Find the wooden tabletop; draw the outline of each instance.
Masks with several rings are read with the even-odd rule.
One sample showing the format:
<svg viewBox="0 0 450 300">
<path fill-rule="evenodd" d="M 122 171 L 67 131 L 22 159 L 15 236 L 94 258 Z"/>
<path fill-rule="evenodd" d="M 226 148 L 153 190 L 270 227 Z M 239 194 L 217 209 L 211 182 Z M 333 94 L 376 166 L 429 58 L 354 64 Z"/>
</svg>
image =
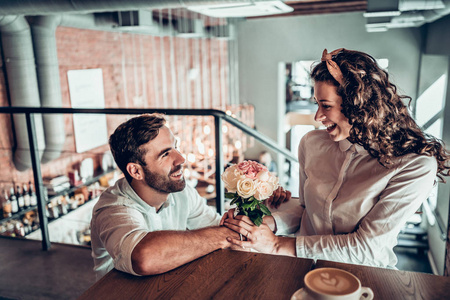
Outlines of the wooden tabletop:
<svg viewBox="0 0 450 300">
<path fill-rule="evenodd" d="M 138 277 L 115 270 L 111 271 L 84 293 L 79 299 L 226 299 L 289 299 L 295 291 L 303 287 L 303 277 L 313 266 L 313 260 L 230 250 L 219 250 L 169 272 L 153 276 Z"/>
<path fill-rule="evenodd" d="M 357 265 L 318 260 L 314 268 L 331 267 L 342 269 L 350 272 L 359 278 L 363 286 L 370 287 L 374 293 L 374 299 L 391 299 L 395 300 L 404 299 L 424 299 L 428 300 L 439 299 L 450 299 L 450 277 L 438 276 L 430 274 L 424 273 L 404 271 L 380 268 Z"/>
</svg>

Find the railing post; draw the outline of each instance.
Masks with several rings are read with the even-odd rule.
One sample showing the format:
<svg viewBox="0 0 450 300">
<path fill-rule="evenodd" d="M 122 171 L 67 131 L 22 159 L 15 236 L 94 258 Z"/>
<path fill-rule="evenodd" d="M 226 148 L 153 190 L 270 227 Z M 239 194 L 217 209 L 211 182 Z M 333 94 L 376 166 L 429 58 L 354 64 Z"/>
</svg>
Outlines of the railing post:
<svg viewBox="0 0 450 300">
<path fill-rule="evenodd" d="M 217 211 L 221 216 L 224 212 L 224 186 L 221 180 L 221 174 L 223 173 L 224 169 L 223 145 L 222 132 L 222 117 L 214 115 L 215 123 L 215 144 L 216 154 L 215 152 L 216 166 L 215 178 L 216 184 L 216 207 Z"/>
<path fill-rule="evenodd" d="M 38 202 L 38 212 L 41 232 L 42 234 L 42 246 L 43 250 L 49 250 L 51 246 L 48 230 L 48 221 L 46 213 L 46 200 L 44 196 L 43 189 L 43 184 L 40 165 L 40 157 L 38 152 L 37 137 L 36 139 L 35 119 L 34 121 L 35 113 L 26 113 L 26 118 L 28 134 L 31 158 L 32 162 L 35 190 Z"/>
</svg>

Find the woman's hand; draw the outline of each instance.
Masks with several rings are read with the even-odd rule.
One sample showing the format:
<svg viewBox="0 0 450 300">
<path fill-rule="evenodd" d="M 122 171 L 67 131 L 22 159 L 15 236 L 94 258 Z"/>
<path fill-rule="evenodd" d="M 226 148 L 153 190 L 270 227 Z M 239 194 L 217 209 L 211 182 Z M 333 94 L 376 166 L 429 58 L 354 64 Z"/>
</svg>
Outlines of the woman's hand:
<svg viewBox="0 0 450 300">
<path fill-rule="evenodd" d="M 224 221 L 227 219 L 233 219 L 234 217 L 235 211 L 236 209 L 234 208 L 229 210 L 222 216 L 222 218 L 219 225 L 224 225 Z"/>
<path fill-rule="evenodd" d="M 273 192 L 272 196 L 267 199 L 267 205 L 271 205 L 269 206 L 273 208 L 278 208 L 281 204 L 290 200 L 291 198 L 291 192 L 287 190 L 284 190 L 284 188 L 280 186 L 278 189 Z"/>
<path fill-rule="evenodd" d="M 272 231 L 266 223 L 261 224 L 259 227 L 253 224 L 253 223 L 247 216 L 243 216 L 239 215 L 239 216 L 228 218 L 223 219 L 223 225 L 239 233 L 248 240 L 242 241 L 233 237 L 227 237 L 228 242 L 239 246 L 245 248 L 252 248 L 260 252 L 274 254 L 277 252 L 278 238 Z"/>
</svg>

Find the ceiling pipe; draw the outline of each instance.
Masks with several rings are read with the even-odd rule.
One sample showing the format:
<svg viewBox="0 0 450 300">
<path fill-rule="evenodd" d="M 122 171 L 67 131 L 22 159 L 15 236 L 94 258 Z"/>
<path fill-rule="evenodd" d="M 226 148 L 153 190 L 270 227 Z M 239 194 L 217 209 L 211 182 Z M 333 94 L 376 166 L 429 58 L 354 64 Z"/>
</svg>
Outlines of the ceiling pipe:
<svg viewBox="0 0 450 300">
<path fill-rule="evenodd" d="M 62 100 L 60 82 L 59 68 L 55 35 L 56 28 L 61 22 L 61 16 L 55 15 L 53 16 L 46 16 L 33 18 L 30 24 L 32 33 L 39 91 L 41 107 L 62 107 Z M 42 163 L 46 163 L 59 157 L 63 148 L 65 140 L 65 132 L 64 119 L 63 115 L 55 114 L 45 114 L 42 116 L 44 126 L 45 148 L 42 158 Z"/>
<path fill-rule="evenodd" d="M 132 0 L 128 1 L 120 0 L 60 0 L 56 1 L 50 0 L 2 0 L 0 11 L 0 14 L 7 15 L 13 14 L 28 15 L 45 15 L 67 13 L 81 13 L 108 12 L 124 10 L 155 8 L 166 8 L 171 6 L 180 7 L 182 6 L 182 0 Z"/>
<path fill-rule="evenodd" d="M 40 102 L 42 107 L 62 107 L 62 100 L 60 82 L 59 66 L 57 54 L 56 33 L 57 26 L 77 27 L 84 28 L 110 28 L 118 24 L 112 22 L 107 23 L 104 18 L 99 17 L 97 22 L 93 14 L 85 15 L 57 15 L 41 16 L 30 18 L 31 29 L 33 40 L 34 50 L 39 88 Z M 45 142 L 45 149 L 42 158 L 42 163 L 46 163 L 55 159 L 61 155 L 65 140 L 65 131 L 64 116 L 55 114 L 44 114 L 43 118 Z"/>
<path fill-rule="evenodd" d="M 242 3 L 263 2 L 269 0 L 179 0 L 60 0 L 56 1 L 52 0 L 1 0 L 0 15 L 28 15 L 32 16 L 57 14 L 66 13 L 82 13 L 105 12 L 109 12 L 125 10 L 129 10 L 167 8 L 179 8 L 200 5 L 228 4 L 233 3 Z"/>
<path fill-rule="evenodd" d="M 0 16 L 0 32 L 12 106 L 39 107 L 62 107 L 59 70 L 57 55 L 55 32 L 58 25 L 95 29 L 111 28 L 117 24 L 102 16 L 95 18 L 93 14 L 88 15 L 77 15 L 33 17 L 31 30 L 26 19 L 22 16 Z M 35 119 L 38 148 L 42 163 L 48 162 L 59 157 L 63 148 L 65 139 L 64 120 L 63 115 L 54 115 L 36 115 Z M 25 171 L 31 167 L 31 158 L 29 152 L 29 145 L 25 117 L 21 115 L 13 115 L 15 135 L 15 148 L 13 160 L 15 167 L 20 171 Z"/>
<path fill-rule="evenodd" d="M 0 16 L 0 30 L 9 89 L 10 98 L 12 106 L 39 107 L 40 103 L 32 41 L 30 28 L 27 22 L 23 16 Z M 14 164 L 19 171 L 24 171 L 31 167 L 31 159 L 25 115 L 21 114 L 14 114 L 13 117 L 16 142 L 16 147 L 13 159 Z M 35 123 L 38 149 L 41 157 L 45 144 L 42 117 L 40 114 L 35 114 Z"/>
</svg>

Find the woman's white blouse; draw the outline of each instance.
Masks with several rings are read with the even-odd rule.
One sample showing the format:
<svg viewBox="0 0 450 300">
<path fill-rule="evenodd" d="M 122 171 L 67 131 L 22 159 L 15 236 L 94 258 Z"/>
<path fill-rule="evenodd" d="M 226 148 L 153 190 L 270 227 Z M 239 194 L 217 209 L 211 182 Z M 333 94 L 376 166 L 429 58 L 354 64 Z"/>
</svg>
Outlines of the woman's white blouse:
<svg viewBox="0 0 450 300">
<path fill-rule="evenodd" d="M 394 268 L 397 262 L 393 249 L 396 244 L 399 232 L 406 222 L 418 209 L 423 201 L 428 197 L 436 178 L 437 162 L 434 157 L 412 154 L 396 158 L 390 168 L 383 167 L 361 146 L 345 140 L 338 142 L 332 141 L 325 129 L 310 132 L 302 138 L 299 147 L 300 183 L 299 205 L 273 213 L 277 226 L 277 234 L 295 233 L 297 257 L 301 257 Z"/>
</svg>

